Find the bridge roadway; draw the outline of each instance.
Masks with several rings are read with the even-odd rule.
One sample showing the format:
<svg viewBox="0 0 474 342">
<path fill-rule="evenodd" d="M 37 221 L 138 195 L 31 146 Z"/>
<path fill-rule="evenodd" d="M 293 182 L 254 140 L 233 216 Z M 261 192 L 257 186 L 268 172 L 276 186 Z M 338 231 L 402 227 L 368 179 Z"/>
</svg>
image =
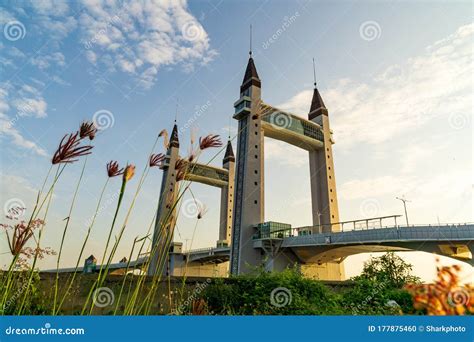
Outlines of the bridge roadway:
<svg viewBox="0 0 474 342">
<path fill-rule="evenodd" d="M 288 236 L 281 237 L 277 235 L 265 237 L 255 236 L 253 243 L 255 248 L 267 249 L 269 244 L 281 251 L 290 250 L 295 254 L 302 263 L 321 263 L 340 260 L 354 254 L 370 252 L 405 251 L 422 251 L 447 256 L 469 263 L 473 266 L 474 244 L 474 224 L 467 224 L 444 225 L 424 225 L 404 227 L 400 226 L 359 230 L 351 230 L 342 232 L 307 234 L 311 227 L 293 228 L 284 232 L 289 232 Z M 189 255 L 190 261 L 203 263 L 212 262 L 218 263 L 229 260 L 230 254 L 230 248 L 208 248 L 184 252 Z"/>
<path fill-rule="evenodd" d="M 308 227 L 292 228 L 273 232 L 263 237 L 257 234 L 254 238 L 253 243 L 254 247 L 268 251 L 270 246 L 273 251 L 285 253 L 290 252 L 297 256 L 301 263 L 320 263 L 341 261 L 348 256 L 361 253 L 374 252 L 401 251 L 422 251 L 447 256 L 474 265 L 474 224 L 469 222 L 464 224 L 440 225 L 399 226 L 328 233 L 309 233 L 316 227 Z M 189 258 L 189 262 L 202 264 L 211 263 L 219 264 L 230 260 L 230 247 L 210 247 L 181 252 Z M 139 268 L 147 262 L 147 257 L 142 257 L 129 263 L 129 268 Z M 127 263 L 114 263 L 109 266 L 111 270 L 127 268 Z M 75 268 L 63 268 L 59 272 L 73 272 Z M 56 272 L 56 269 L 43 272 Z M 82 267 L 78 267 L 78 271 L 82 272 Z M 96 269 L 101 269 L 99 264 Z"/>
</svg>

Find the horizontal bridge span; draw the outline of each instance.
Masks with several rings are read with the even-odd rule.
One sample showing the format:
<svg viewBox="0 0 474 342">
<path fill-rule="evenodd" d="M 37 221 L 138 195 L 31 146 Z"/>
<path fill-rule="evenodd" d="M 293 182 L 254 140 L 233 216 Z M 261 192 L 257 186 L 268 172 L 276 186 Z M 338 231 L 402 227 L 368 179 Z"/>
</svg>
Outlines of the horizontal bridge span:
<svg viewBox="0 0 474 342">
<path fill-rule="evenodd" d="M 227 186 L 229 177 L 228 171 L 227 169 L 196 163 L 189 163 L 185 170 L 184 179 L 212 186 L 218 187 L 222 187 Z"/>
<path fill-rule="evenodd" d="M 290 247 L 343 244 L 358 244 L 394 241 L 465 241 L 474 240 L 474 224 L 466 224 L 465 225 L 439 226 L 396 227 L 364 230 L 357 230 L 344 232 L 294 236 L 284 237 L 282 247 Z"/>
<path fill-rule="evenodd" d="M 324 135 L 320 125 L 290 113 L 286 112 L 262 102 L 260 106 L 260 110 L 264 135 L 277 140 L 280 140 L 300 148 L 307 150 L 322 149 L 324 142 Z"/>
</svg>

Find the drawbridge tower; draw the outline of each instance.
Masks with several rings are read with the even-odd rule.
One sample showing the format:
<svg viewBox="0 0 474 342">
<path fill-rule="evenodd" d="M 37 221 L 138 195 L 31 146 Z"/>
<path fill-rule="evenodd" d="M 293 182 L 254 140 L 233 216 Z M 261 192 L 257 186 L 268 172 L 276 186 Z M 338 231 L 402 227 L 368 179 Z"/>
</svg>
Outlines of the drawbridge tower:
<svg viewBox="0 0 474 342">
<path fill-rule="evenodd" d="M 282 241 L 266 241 L 259 239 L 257 243 L 253 238 L 264 221 L 264 138 L 268 137 L 285 142 L 308 151 L 309 155 L 313 226 L 317 229 L 312 233 L 333 232 L 339 231 L 339 218 L 332 148 L 333 141 L 329 121 L 328 111 L 315 84 L 312 100 L 307 120 L 299 116 L 278 109 L 262 101 L 261 92 L 262 86 L 251 51 L 240 91 L 240 98 L 234 103 L 235 113 L 233 117 L 238 121 L 234 214 L 230 271 L 232 275 L 250 272 L 248 265 L 253 266 L 264 265 L 267 270 L 280 270 L 299 262 L 297 255 L 279 248 Z M 326 269 L 326 274 L 331 273 L 333 278 L 343 278 L 343 264 L 327 263 L 318 267 Z"/>
<path fill-rule="evenodd" d="M 178 128 L 175 122 L 171 136 L 165 159 L 161 167 L 163 171 L 159 202 L 152 242 L 152 247 L 148 269 L 148 275 L 155 275 L 162 267 L 164 274 L 172 274 L 175 267 L 173 253 L 181 253 L 181 247 L 174 249 L 175 245 L 171 244 L 170 256 L 163 252 L 172 239 L 172 233 L 176 224 L 179 206 L 176 202 L 180 191 L 180 182 L 189 181 L 200 183 L 219 188 L 221 189 L 220 224 L 217 247 L 228 247 L 230 243 L 232 226 L 234 193 L 234 172 L 235 158 L 230 138 L 227 144 L 222 168 L 196 162 L 190 162 L 186 159 L 181 158 L 179 152 L 179 145 Z M 176 166 L 178 161 L 187 163 L 182 179 L 178 177 Z M 180 246 L 183 244 L 175 244 Z"/>
</svg>

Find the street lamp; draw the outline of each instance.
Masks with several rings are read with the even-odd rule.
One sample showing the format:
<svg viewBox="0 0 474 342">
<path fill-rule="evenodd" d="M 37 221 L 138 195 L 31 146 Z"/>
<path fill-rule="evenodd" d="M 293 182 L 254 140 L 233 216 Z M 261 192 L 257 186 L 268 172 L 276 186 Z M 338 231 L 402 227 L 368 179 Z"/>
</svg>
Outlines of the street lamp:
<svg viewBox="0 0 474 342">
<path fill-rule="evenodd" d="M 397 197 L 395 198 L 403 202 L 405 214 L 407 226 L 408 228 L 409 224 L 409 223 L 406 204 L 407 202 L 411 202 L 404 198 Z"/>
</svg>

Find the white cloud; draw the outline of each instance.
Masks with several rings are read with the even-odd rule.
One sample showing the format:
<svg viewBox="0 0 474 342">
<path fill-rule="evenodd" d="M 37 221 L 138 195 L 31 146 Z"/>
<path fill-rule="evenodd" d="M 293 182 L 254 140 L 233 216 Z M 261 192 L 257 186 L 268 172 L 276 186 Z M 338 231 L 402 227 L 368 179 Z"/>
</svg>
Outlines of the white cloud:
<svg viewBox="0 0 474 342">
<path fill-rule="evenodd" d="M 340 199 L 348 200 L 363 199 L 369 197 L 378 197 L 389 194 L 399 194 L 402 187 L 406 189 L 408 183 L 408 179 L 404 179 L 403 186 L 399 183 L 399 179 L 393 176 L 383 176 L 377 178 L 373 177 L 365 179 L 355 179 L 344 183 L 339 189 L 338 194 Z"/>
<path fill-rule="evenodd" d="M 61 67 L 66 65 L 65 60 L 65 56 L 60 52 L 53 52 L 55 53 L 48 54 L 40 53 L 30 59 L 30 63 L 33 65 L 37 66 L 40 70 L 44 70 L 49 68 L 52 66 L 59 66 Z"/>
<path fill-rule="evenodd" d="M 135 76 L 143 88 L 150 88 L 156 80 L 158 70 L 163 66 L 181 63 L 184 69 L 189 70 L 197 63 L 204 64 L 209 62 L 217 53 L 210 48 L 209 38 L 203 27 L 189 11 L 185 1 L 176 1 L 170 2 L 156 1 L 140 2 L 126 1 L 122 4 L 88 0 L 84 1 L 86 11 L 80 15 L 80 20 L 84 47 L 89 50 L 85 53 L 87 58 L 92 64 L 101 63 L 107 67 L 110 72 L 118 70 Z"/>
<path fill-rule="evenodd" d="M 309 164 L 309 156 L 307 151 L 299 149 L 296 147 L 287 144 L 287 143 L 276 140 L 269 138 L 265 138 L 265 158 L 270 161 L 275 162 L 279 164 L 294 167 L 301 167 Z"/>
<path fill-rule="evenodd" d="M 23 137 L 15 125 L 22 116 L 46 117 L 46 103 L 41 97 L 37 98 L 24 98 L 20 96 L 26 91 L 31 95 L 37 93 L 36 88 L 26 85 L 19 91 L 17 93 L 12 85 L 4 84 L 0 87 L 0 137 L 7 138 L 9 142 L 18 147 L 30 150 L 39 155 L 43 156 L 47 155 L 46 151 L 34 142 Z M 9 117 L 7 113 L 11 110 L 9 103 L 12 103 L 18 111 L 13 117 Z M 9 93 L 13 91 L 13 95 Z"/>
<path fill-rule="evenodd" d="M 361 143 L 377 144 L 391 139 L 430 122 L 434 119 L 448 121 L 451 114 L 458 113 L 467 116 L 472 114 L 472 81 L 473 67 L 472 56 L 474 23 L 459 28 L 454 34 L 428 47 L 424 55 L 412 58 L 403 64 L 390 66 L 368 83 L 345 79 L 339 80 L 328 90 L 321 92 L 330 114 L 331 125 L 336 133 L 335 137 L 340 147 L 351 147 Z M 306 89 L 279 106 L 283 109 L 307 115 L 311 101 L 312 91 Z"/>
<path fill-rule="evenodd" d="M 31 116 L 39 118 L 43 118 L 47 116 L 46 110 L 47 108 L 47 104 L 45 100 L 41 97 L 42 98 L 20 98 L 13 101 L 13 103 L 18 112 L 18 116 Z"/>
<path fill-rule="evenodd" d="M 6 116 L 0 113 L 0 137 L 6 137 L 12 144 L 25 149 L 30 150 L 39 155 L 43 156 L 47 156 L 47 152 L 43 148 L 39 147 L 36 143 L 23 137 L 19 131 L 14 127 L 14 120 L 11 120 Z"/>
</svg>

